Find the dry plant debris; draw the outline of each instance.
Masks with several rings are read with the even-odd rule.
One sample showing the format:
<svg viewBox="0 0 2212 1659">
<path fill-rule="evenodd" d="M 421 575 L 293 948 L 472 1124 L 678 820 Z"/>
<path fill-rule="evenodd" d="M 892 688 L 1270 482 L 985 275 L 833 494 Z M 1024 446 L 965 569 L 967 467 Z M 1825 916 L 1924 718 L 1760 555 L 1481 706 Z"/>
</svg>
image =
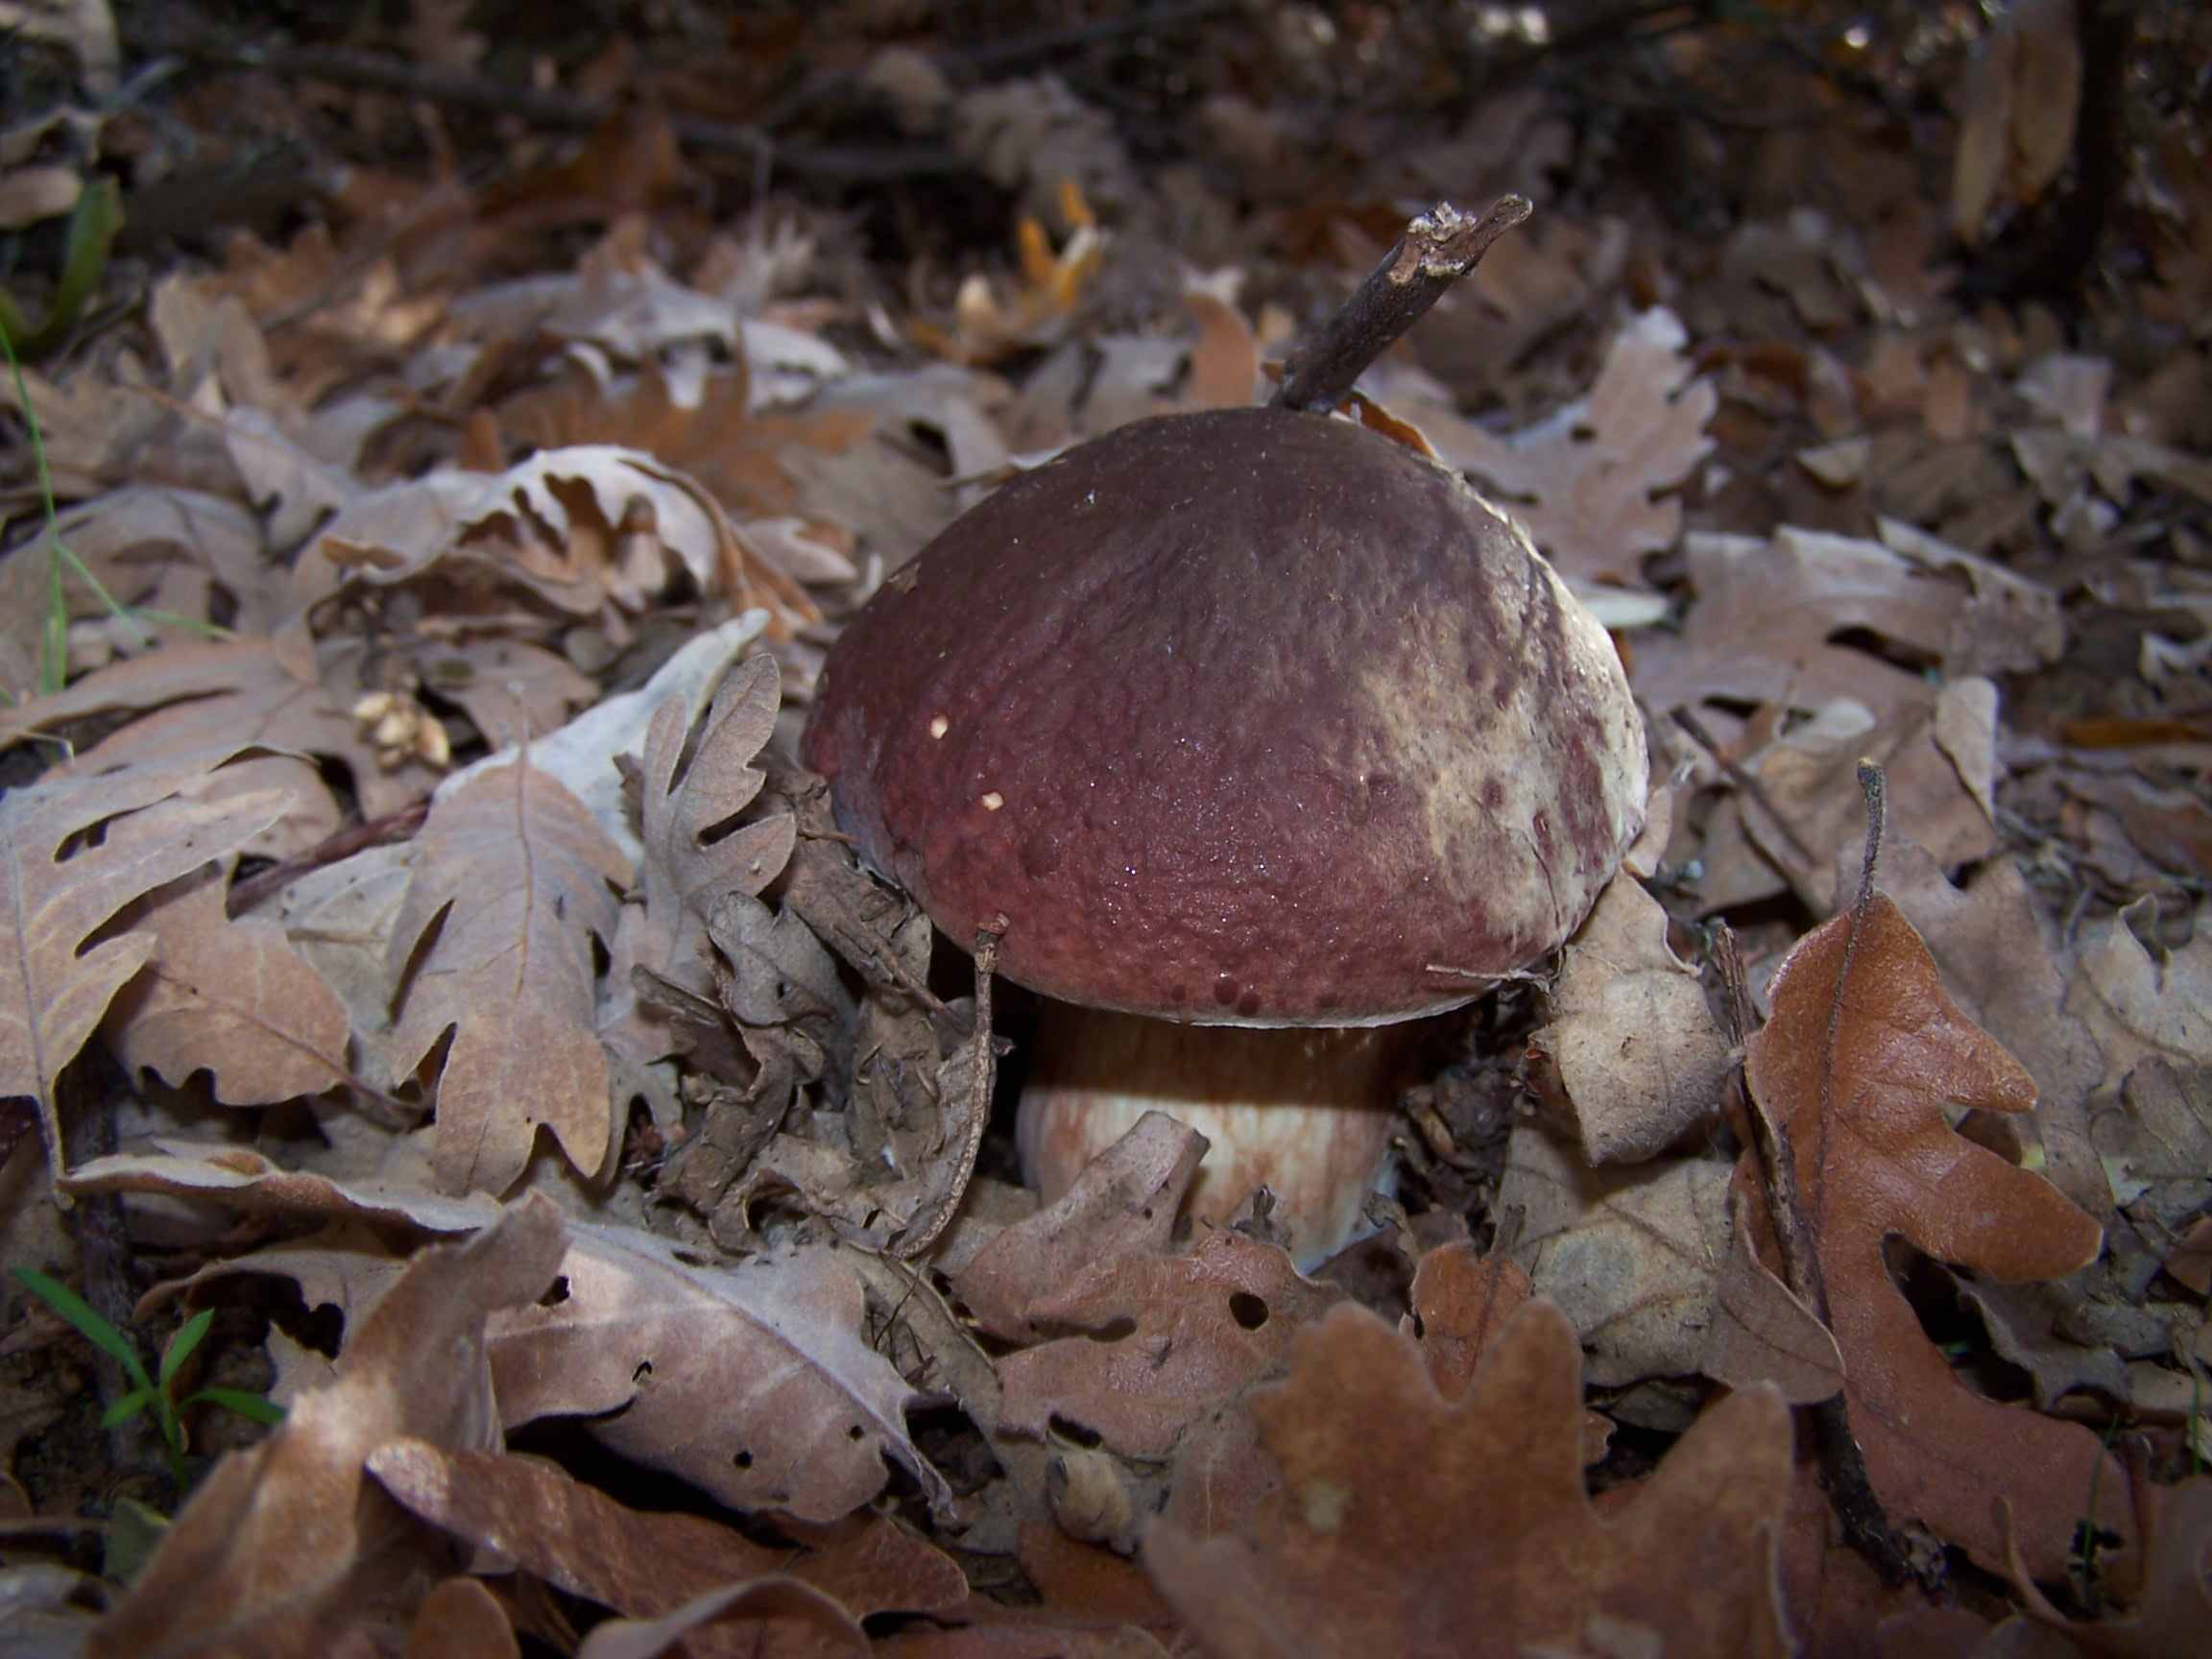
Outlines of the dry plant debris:
<svg viewBox="0 0 2212 1659">
<path fill-rule="evenodd" d="M 14 1281 L 0 1283 L 0 1647 L 91 1655 L 916 1655 L 2190 1653 L 2212 1620 L 2203 1459 L 2212 1453 L 2212 208 L 2201 90 L 2212 15 L 2185 1 L 1519 7 L 1054 7 L 518 8 L 433 0 L 329 18 L 294 7 L 248 41 L 206 1 L 0 0 L 0 319 L 21 366 L 0 388 L 0 1233 L 147 1352 L 201 1322 L 180 1386 L 264 1393 L 291 1414 L 274 1430 L 193 1415 L 183 1486 L 105 1410 L 118 1369 Z M 863 861 L 796 746 L 849 622 L 950 520 L 1065 449 L 1143 418 L 1272 399 L 1419 207 L 1444 227 L 1526 194 L 1535 212 L 1350 387 L 1339 411 L 1489 492 L 1612 629 L 1650 738 L 1654 813 L 1628 864 L 1556 958 L 1424 1032 L 1361 1239 L 1303 1274 L 1263 1190 L 1193 1225 L 1186 1202 L 1223 1157 L 1167 1111 L 1144 1117 L 1048 1206 L 1016 1183 L 1012 1085 L 1048 1068 L 1053 1022 Z M 1312 886 L 1247 870 L 1290 955 L 1328 967 Z M 1319 821 L 1356 791 L 1286 729 L 1282 791 Z M 1108 698 L 1082 715 L 1101 766 L 1139 751 Z M 1881 767 L 1889 821 L 1866 889 L 1865 762 Z M 1355 566 L 1335 603 L 1388 616 Z"/>
</svg>

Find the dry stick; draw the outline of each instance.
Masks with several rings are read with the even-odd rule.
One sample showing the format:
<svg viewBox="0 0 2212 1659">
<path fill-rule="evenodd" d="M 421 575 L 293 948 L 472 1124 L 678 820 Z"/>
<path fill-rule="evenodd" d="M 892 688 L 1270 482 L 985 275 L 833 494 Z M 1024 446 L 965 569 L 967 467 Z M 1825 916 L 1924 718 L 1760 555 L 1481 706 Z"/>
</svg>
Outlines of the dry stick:
<svg viewBox="0 0 2212 1659">
<path fill-rule="evenodd" d="M 395 812 L 339 830 L 300 855 L 279 861 L 234 883 L 226 898 L 226 916 L 234 921 L 313 871 L 340 861 L 371 847 L 409 840 L 422 828 L 431 801 L 425 797 Z"/>
<path fill-rule="evenodd" d="M 1479 218 L 1471 219 L 1447 202 L 1411 221 L 1397 244 L 1310 343 L 1294 354 L 1271 404 L 1280 408 L 1325 412 L 1333 409 L 1350 393 L 1359 374 L 1398 339 L 1459 278 L 1473 270 L 1499 236 L 1527 219 L 1533 208 L 1526 197 L 1509 193 Z"/>
</svg>

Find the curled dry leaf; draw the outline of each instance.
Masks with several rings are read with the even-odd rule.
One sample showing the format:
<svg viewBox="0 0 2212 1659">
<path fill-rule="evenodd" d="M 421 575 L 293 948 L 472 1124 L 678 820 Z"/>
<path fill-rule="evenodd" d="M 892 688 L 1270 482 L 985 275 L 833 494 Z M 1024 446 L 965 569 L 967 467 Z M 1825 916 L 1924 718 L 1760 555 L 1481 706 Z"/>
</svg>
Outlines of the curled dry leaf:
<svg viewBox="0 0 2212 1659">
<path fill-rule="evenodd" d="M 0 912 L 9 918 L 0 961 L 0 1094 L 36 1101 L 51 1166 L 57 1173 L 67 1166 L 52 1094 L 56 1080 L 96 1028 L 116 995 L 153 958 L 158 944 L 153 931 L 123 931 L 85 943 L 140 896 L 240 847 L 282 815 L 287 797 L 264 791 L 220 801 L 199 798 L 223 756 L 168 764 L 142 763 L 46 779 L 0 797 Z"/>
<path fill-rule="evenodd" d="M 886 1455 L 905 1468 L 941 1514 L 950 1506 L 950 1491 L 908 1437 L 903 1411 L 923 1398 L 869 1342 L 862 1283 L 833 1247 L 811 1246 L 756 1257 L 731 1267 L 642 1230 L 577 1224 L 561 1271 L 567 1294 L 554 1304 L 515 1310 L 495 1320 L 490 1344 L 502 1414 L 511 1426 L 552 1414 L 589 1416 L 593 1434 L 619 1454 L 682 1476 L 734 1508 L 774 1508 L 811 1522 L 832 1522 L 874 1498 L 887 1479 Z"/>
<path fill-rule="evenodd" d="M 489 474 L 447 468 L 362 494 L 324 527 L 294 565 L 286 622 L 276 636 L 295 649 L 321 606 L 353 582 L 386 587 L 416 579 L 448 557 L 475 559 L 565 613 L 589 616 L 609 605 L 637 611 L 681 568 L 702 593 L 768 608 L 777 634 L 817 618 L 810 602 L 786 579 L 773 595 L 750 578 L 745 552 L 720 504 L 698 482 L 647 454 L 610 445 L 585 445 L 542 450 L 502 472 Z"/>
<path fill-rule="evenodd" d="M 1657 901 L 1633 879 L 1616 878 L 1602 890 L 1590 916 L 1565 949 L 1563 966 L 1551 994 L 1552 1022 L 1531 1039 L 1531 1052 L 1550 1062 L 1571 1112 L 1584 1156 L 1592 1164 L 1635 1163 L 1662 1153 L 1695 1124 L 1716 1112 L 1732 1059 L 1707 1006 L 1697 972 L 1675 956 L 1667 941 L 1669 918 Z"/>
<path fill-rule="evenodd" d="M 2024 1552 L 2038 1575 L 2061 1575 L 2078 1518 L 2125 1528 L 2122 1472 L 2089 1430 L 1979 1396 L 1962 1383 L 1926 1334 L 1885 1263 L 1886 1240 L 1898 1237 L 1932 1256 L 2005 1281 L 2059 1278 L 2095 1260 L 2103 1238 L 2097 1223 L 2048 1182 L 1955 1133 L 1946 1106 L 2021 1114 L 2033 1106 L 2033 1079 L 1948 998 L 1926 947 L 1887 896 L 1876 894 L 1858 924 L 1846 913 L 1805 937 L 1772 981 L 1773 1019 L 1748 1044 L 1746 1075 L 1762 1106 L 1787 1128 L 1828 1295 L 1832 1327 L 1844 1360 L 1848 1416 L 1876 1493 L 1895 1523 L 1919 1522 L 1993 1567 L 2004 1560 L 1992 1505 L 2002 1496 L 2019 1516 Z M 1758 1179 L 1747 1152 L 1737 1176 L 1747 1188 Z"/>
<path fill-rule="evenodd" d="M 1085 1166 L 1060 1200 L 1001 1231 L 952 1278 L 953 1288 L 984 1332 L 1011 1340 L 1034 1340 L 1040 1334 L 1031 1310 L 1055 1295 L 1082 1270 L 1163 1255 L 1206 1146 L 1205 1138 L 1162 1112 L 1149 1112 L 1127 1134 Z"/>
<path fill-rule="evenodd" d="M 1139 1458 L 1166 1458 L 1190 1424 L 1284 1362 L 1295 1334 L 1343 1297 L 1340 1289 L 1302 1278 L 1282 1247 L 1223 1231 L 1209 1235 L 1188 1255 L 1124 1258 L 1093 1267 L 1061 1291 L 1029 1302 L 1029 1321 L 1085 1333 L 1023 1349 L 998 1362 L 1004 1388 L 1003 1427 L 1042 1437 L 1055 1415 L 1093 1430 L 1113 1452 Z"/>
<path fill-rule="evenodd" d="M 195 1146 L 179 1142 L 156 1154 L 115 1154 L 89 1161 L 60 1179 L 60 1190 L 73 1194 L 103 1192 L 155 1192 L 188 1198 L 215 1199 L 244 1214 L 350 1218 L 438 1234 L 472 1233 L 493 1223 L 501 1213 L 498 1204 L 480 1194 L 446 1196 L 409 1185 L 390 1186 L 372 1181 L 341 1181 L 279 1166 L 255 1150 L 231 1146 Z"/>
<path fill-rule="evenodd" d="M 483 1452 L 452 1451 L 422 1440 L 399 1439 L 382 1445 L 370 1455 L 368 1469 L 388 1493 L 421 1518 L 479 1548 L 494 1549 L 526 1574 L 633 1618 L 661 1618 L 709 1591 L 771 1574 L 787 1574 L 837 1599 L 855 1619 L 885 1611 L 941 1612 L 959 1605 L 969 1595 L 965 1575 L 950 1557 L 877 1514 L 805 1538 L 799 1551 L 757 1545 L 733 1527 L 697 1515 L 637 1511 L 546 1462 Z M 812 1652 L 810 1625 L 795 1629 L 773 1622 L 731 1636 L 742 1648 L 705 1634 L 693 1637 L 693 1653 L 741 1652 L 785 1656 Z"/>
<path fill-rule="evenodd" d="M 298 1400 L 284 1422 L 249 1452 L 228 1454 L 193 1495 L 125 1599 L 93 1639 L 92 1659 L 152 1659 L 208 1651 L 208 1634 L 218 1632 L 241 1653 L 340 1652 L 346 1632 L 395 1615 L 445 1553 L 433 1530 L 415 1522 L 365 1479 L 364 1461 L 378 1445 L 404 1436 L 469 1450 L 489 1446 L 497 1431 L 483 1346 L 486 1320 L 494 1310 L 533 1302 L 552 1279 L 562 1254 L 562 1217 L 549 1200 L 534 1195 L 473 1239 L 421 1252 L 341 1353 L 335 1382 Z"/>
<path fill-rule="evenodd" d="M 1242 1535 L 1200 1538 L 1163 1519 L 1146 1535 L 1145 1564 L 1172 1606 L 1210 1652 L 1231 1659 L 1320 1654 L 1393 1654 L 1416 1658 L 1519 1654 L 1528 1643 L 1576 1644 L 1596 1620 L 1645 1623 L 1681 1653 L 1783 1654 L 1788 1647 L 1773 1580 L 1773 1541 L 1790 1479 L 1789 1414 L 1769 1390 L 1733 1395 L 1706 1413 L 1630 1500 L 1600 1521 L 1582 1484 L 1578 1351 L 1573 1326 L 1549 1304 L 1533 1303 L 1515 1313 L 1455 1404 L 1437 1395 L 1415 1342 L 1357 1305 L 1341 1305 L 1298 1336 L 1288 1380 L 1255 1391 L 1249 1406 L 1284 1480 L 1280 1507 Z"/>
<path fill-rule="evenodd" d="M 569 1162 L 587 1177 L 596 1176 L 609 1162 L 614 1131 L 608 1058 L 594 1029 L 593 937 L 611 946 L 617 913 L 614 890 L 629 881 L 630 866 L 573 794 L 533 765 L 517 763 L 480 774 L 435 803 L 417 842 L 413 875 L 388 947 L 386 966 L 398 1004 L 394 1043 L 412 1070 L 451 1031 L 438 1088 L 436 1172 L 446 1191 L 505 1191 L 523 1173 L 540 1125 L 550 1130 Z"/>
</svg>

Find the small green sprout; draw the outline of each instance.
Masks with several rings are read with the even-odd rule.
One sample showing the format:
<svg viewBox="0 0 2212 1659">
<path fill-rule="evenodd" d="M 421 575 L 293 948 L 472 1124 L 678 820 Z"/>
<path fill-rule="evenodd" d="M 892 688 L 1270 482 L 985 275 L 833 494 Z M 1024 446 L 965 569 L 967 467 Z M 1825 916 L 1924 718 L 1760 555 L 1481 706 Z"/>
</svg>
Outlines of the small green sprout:
<svg viewBox="0 0 2212 1659">
<path fill-rule="evenodd" d="M 68 1286 L 36 1269 L 18 1266 L 12 1270 L 19 1281 L 73 1328 L 122 1365 L 132 1388 L 110 1406 L 102 1418 L 102 1428 L 112 1428 L 149 1410 L 158 1425 L 179 1490 L 185 1485 L 183 1460 L 187 1443 L 180 1413 L 201 1403 L 216 1406 L 256 1422 L 271 1426 L 283 1421 L 284 1408 L 259 1395 L 224 1387 L 202 1388 L 180 1402 L 173 1397 L 178 1376 L 208 1332 L 214 1317 L 211 1310 L 194 1314 L 174 1335 L 161 1355 L 156 1376 L 150 1377 L 132 1340 Z"/>
</svg>

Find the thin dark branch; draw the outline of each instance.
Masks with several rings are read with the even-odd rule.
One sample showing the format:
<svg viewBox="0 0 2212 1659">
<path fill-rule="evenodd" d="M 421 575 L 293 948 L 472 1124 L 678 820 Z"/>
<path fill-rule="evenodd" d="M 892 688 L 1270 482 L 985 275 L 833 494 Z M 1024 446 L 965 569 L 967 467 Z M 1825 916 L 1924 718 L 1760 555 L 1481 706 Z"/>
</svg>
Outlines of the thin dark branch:
<svg viewBox="0 0 2212 1659">
<path fill-rule="evenodd" d="M 1326 411 L 1334 408 L 1351 391 L 1359 374 L 1424 315 L 1452 284 L 1472 271 L 1502 233 L 1527 220 L 1533 208 L 1526 197 L 1507 194 L 1479 218 L 1471 219 L 1447 202 L 1411 221 L 1392 250 L 1307 346 L 1293 355 L 1272 403 L 1281 408 Z"/>
</svg>

